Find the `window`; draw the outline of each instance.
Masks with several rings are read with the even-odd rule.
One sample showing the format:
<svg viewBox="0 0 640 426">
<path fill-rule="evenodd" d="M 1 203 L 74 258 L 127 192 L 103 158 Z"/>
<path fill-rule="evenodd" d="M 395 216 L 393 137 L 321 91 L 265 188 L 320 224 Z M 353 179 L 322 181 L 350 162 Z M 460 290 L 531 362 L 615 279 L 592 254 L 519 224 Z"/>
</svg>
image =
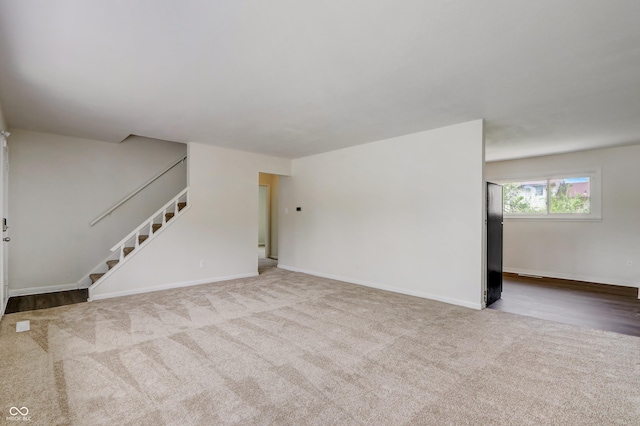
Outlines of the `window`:
<svg viewBox="0 0 640 426">
<path fill-rule="evenodd" d="M 593 171 L 571 174 L 559 174 L 544 178 L 498 180 L 503 186 L 504 209 L 505 217 L 510 218 L 570 219 L 600 219 L 600 171 Z"/>
<path fill-rule="evenodd" d="M 518 182 L 509 182 L 503 184 L 503 190 L 504 210 L 505 214 L 546 214 L 547 210 L 547 181 L 520 181 Z"/>
</svg>

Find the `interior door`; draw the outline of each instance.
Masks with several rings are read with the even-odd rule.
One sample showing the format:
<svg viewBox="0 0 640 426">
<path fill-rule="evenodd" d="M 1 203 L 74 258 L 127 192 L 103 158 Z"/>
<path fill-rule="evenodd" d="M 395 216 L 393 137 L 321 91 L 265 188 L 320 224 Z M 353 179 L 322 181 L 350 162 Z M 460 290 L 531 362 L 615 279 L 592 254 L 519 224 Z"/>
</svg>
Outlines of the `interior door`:
<svg viewBox="0 0 640 426">
<path fill-rule="evenodd" d="M 486 306 L 490 305 L 501 298 L 502 288 L 503 246 L 503 193 L 502 186 L 497 184 L 488 182 L 487 185 L 487 295 Z"/>
<path fill-rule="evenodd" d="M 3 314 L 9 297 L 8 284 L 8 260 L 9 236 L 7 223 L 8 213 L 8 150 L 6 136 L 0 133 L 0 141 L 2 148 L 0 151 L 0 203 L 0 208 L 2 232 L 2 242 L 0 242 L 0 297 L 1 309 L 0 314 Z"/>
</svg>

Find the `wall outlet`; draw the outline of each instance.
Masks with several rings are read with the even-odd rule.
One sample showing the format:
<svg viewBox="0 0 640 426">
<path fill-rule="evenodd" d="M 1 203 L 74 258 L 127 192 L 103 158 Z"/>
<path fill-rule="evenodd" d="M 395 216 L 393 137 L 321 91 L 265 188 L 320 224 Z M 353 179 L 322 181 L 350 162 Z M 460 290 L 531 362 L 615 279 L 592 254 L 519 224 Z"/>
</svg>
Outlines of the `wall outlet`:
<svg viewBox="0 0 640 426">
<path fill-rule="evenodd" d="M 205 266 L 205 262 L 204 260 L 200 260 L 199 266 L 200 268 L 204 268 Z"/>
</svg>

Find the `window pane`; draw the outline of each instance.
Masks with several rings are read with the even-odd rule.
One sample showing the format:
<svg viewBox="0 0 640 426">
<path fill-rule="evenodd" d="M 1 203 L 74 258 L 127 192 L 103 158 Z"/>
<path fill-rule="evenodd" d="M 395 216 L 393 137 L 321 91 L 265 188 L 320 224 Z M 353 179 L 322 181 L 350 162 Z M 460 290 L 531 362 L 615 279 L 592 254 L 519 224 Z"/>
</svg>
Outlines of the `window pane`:
<svg viewBox="0 0 640 426">
<path fill-rule="evenodd" d="M 586 214 L 590 212 L 590 177 L 572 177 L 574 178 L 555 179 L 549 181 L 550 193 L 550 213 L 579 214 Z"/>
<path fill-rule="evenodd" d="M 504 212 L 508 214 L 546 214 L 547 210 L 547 183 L 546 180 L 536 181 L 512 182 L 503 185 L 504 207 Z"/>
</svg>

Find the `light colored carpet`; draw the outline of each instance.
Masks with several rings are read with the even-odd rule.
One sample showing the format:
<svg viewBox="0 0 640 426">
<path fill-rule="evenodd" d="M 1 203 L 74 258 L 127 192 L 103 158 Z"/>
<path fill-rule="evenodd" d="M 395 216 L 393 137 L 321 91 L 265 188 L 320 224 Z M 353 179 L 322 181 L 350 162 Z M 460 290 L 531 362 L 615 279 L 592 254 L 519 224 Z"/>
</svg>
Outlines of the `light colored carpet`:
<svg viewBox="0 0 640 426">
<path fill-rule="evenodd" d="M 258 258 L 258 270 L 259 274 L 262 274 L 269 271 L 277 266 L 277 261 L 269 258 L 265 258 L 264 256 Z"/>
<path fill-rule="evenodd" d="M 211 425 L 215 424 L 360 425 L 424 424 L 429 425 L 544 425 L 640 425 L 640 338 L 591 330 L 489 310 L 477 311 L 276 269 L 262 260 L 260 277 L 8 315 L 2 319 L 0 334 L 0 408 L 3 422 L 11 407 L 28 407 L 31 424 L 118 425 Z M 30 318 L 32 331 L 15 333 L 15 323 Z"/>
</svg>

